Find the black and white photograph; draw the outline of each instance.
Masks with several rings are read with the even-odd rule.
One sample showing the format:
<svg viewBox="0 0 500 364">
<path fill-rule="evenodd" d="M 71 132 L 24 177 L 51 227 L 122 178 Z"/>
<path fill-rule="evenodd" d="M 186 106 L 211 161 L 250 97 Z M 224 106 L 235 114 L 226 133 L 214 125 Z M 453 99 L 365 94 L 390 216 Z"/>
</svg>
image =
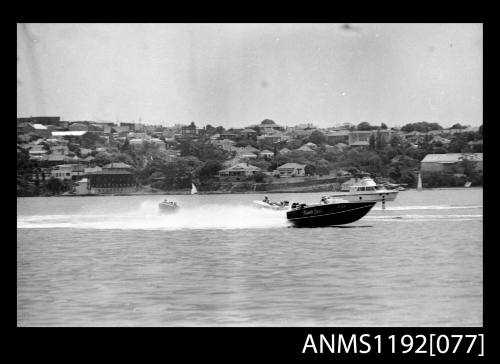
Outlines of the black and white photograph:
<svg viewBox="0 0 500 364">
<path fill-rule="evenodd" d="M 483 23 L 23 23 L 17 22 L 17 327 L 469 327 L 483 327 Z"/>
</svg>

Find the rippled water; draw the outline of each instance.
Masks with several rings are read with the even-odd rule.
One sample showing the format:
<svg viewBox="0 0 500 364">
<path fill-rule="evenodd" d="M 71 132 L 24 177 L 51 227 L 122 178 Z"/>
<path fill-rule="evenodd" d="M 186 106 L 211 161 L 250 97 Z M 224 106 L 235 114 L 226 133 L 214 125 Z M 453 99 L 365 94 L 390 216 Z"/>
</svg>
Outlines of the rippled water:
<svg viewBox="0 0 500 364">
<path fill-rule="evenodd" d="M 176 215 L 159 215 L 157 205 L 165 196 L 18 198 L 17 217 L 18 326 L 363 326 L 482 326 L 482 246 L 483 211 L 482 189 L 404 191 L 383 210 L 378 203 L 368 215 L 355 223 L 339 227 L 303 229 L 288 227 L 284 212 L 257 209 L 251 201 L 263 198 L 263 194 L 171 196 L 182 209 Z M 270 194 L 271 200 L 317 202 L 322 193 L 302 194 Z"/>
</svg>

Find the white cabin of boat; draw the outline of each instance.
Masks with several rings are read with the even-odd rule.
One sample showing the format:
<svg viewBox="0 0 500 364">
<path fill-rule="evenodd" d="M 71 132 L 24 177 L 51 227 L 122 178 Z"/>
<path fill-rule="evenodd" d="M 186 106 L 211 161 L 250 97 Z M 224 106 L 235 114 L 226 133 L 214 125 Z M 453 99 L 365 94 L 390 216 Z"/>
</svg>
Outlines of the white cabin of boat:
<svg viewBox="0 0 500 364">
<path fill-rule="evenodd" d="M 380 188 L 371 177 L 364 177 L 362 178 L 354 178 L 349 180 L 341 185 L 341 192 L 347 192 L 354 193 L 362 191 L 376 191 Z"/>
</svg>

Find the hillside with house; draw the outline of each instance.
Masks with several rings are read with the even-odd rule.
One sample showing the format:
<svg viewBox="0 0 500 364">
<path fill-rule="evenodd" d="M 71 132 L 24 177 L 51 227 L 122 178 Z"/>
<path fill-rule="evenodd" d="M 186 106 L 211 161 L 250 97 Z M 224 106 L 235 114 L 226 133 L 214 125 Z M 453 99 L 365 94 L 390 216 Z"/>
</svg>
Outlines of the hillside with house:
<svg viewBox="0 0 500 364">
<path fill-rule="evenodd" d="M 353 174 L 364 172 L 393 183 L 415 185 L 418 172 L 422 172 L 424 186 L 433 187 L 459 186 L 465 179 L 475 185 L 482 185 L 482 127 L 472 128 L 458 124 L 446 129 L 435 123 L 420 122 L 407 124 L 400 128 L 388 128 L 383 122 L 379 127 L 363 121 L 357 125 L 345 124 L 320 129 L 309 123 L 292 126 L 286 126 L 269 119 L 239 129 L 208 125 L 199 128 L 193 121 L 188 125 L 176 124 L 172 126 L 88 121 L 63 121 L 58 117 L 17 118 L 17 196 L 74 194 L 81 195 L 179 192 L 187 191 L 194 182 L 201 193 L 293 190 L 332 189 Z"/>
</svg>

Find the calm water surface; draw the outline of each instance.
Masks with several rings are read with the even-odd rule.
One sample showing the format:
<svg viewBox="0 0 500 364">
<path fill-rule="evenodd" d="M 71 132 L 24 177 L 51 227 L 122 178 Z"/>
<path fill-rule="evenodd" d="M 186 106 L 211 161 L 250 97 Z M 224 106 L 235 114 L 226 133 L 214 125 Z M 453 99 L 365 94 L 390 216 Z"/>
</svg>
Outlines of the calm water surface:
<svg viewBox="0 0 500 364">
<path fill-rule="evenodd" d="M 171 196 L 183 208 L 175 215 L 159 215 L 157 205 L 165 196 L 17 198 L 17 318 L 19 326 L 482 326 L 483 265 L 483 190 L 475 188 L 400 192 L 395 202 L 388 203 L 384 211 L 378 203 L 362 220 L 340 227 L 299 229 L 288 226 L 283 212 L 262 210 L 253 206 L 252 200 L 264 198 L 262 194 Z M 317 202 L 323 193 L 269 194 L 270 200 Z"/>
</svg>

